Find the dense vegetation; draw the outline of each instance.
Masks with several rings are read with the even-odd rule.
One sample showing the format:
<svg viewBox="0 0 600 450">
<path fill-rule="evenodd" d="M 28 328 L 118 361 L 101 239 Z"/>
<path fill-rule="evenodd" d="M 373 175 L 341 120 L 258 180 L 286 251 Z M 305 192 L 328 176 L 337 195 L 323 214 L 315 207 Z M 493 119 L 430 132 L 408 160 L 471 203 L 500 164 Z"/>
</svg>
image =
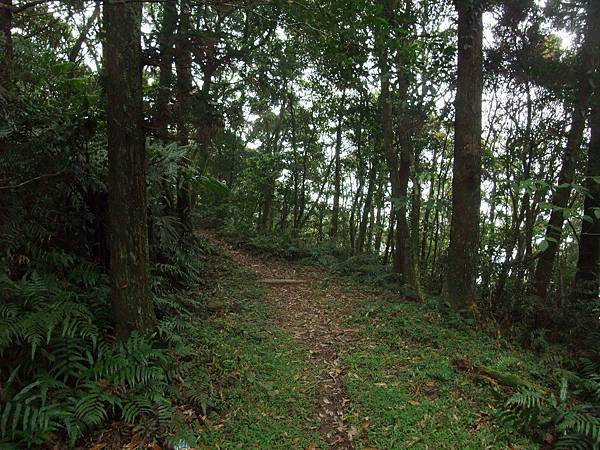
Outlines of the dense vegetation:
<svg viewBox="0 0 600 450">
<path fill-rule="evenodd" d="M 353 411 L 344 423 L 357 431 L 346 444 L 400 449 L 410 445 L 457 448 L 472 446 L 474 431 L 481 446 L 534 445 L 600 449 L 600 0 L 529 0 L 167 1 L 0 0 L 0 446 L 61 448 L 102 442 L 109 448 L 203 444 L 211 448 L 315 448 L 335 445 L 311 418 L 319 383 L 288 332 L 270 322 L 277 311 L 261 300 L 266 295 L 246 269 L 233 266 L 223 242 L 245 251 L 313 266 L 354 290 L 374 289 L 338 326 L 357 328 L 361 345 L 339 347 L 340 375 Z M 432 434 L 422 431 L 435 418 L 444 425 Z M 124 442 L 105 438 L 111 428 Z"/>
</svg>

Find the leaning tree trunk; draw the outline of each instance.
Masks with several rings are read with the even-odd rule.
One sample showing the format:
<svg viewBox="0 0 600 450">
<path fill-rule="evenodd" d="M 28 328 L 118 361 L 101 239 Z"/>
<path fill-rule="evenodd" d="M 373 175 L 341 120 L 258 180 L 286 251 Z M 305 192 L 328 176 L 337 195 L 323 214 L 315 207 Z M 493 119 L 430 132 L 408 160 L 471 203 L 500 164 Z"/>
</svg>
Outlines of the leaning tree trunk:
<svg viewBox="0 0 600 450">
<path fill-rule="evenodd" d="M 569 203 L 575 172 L 576 161 L 582 142 L 593 82 L 592 77 L 594 70 L 598 65 L 598 46 L 600 42 L 600 20 L 596 16 L 600 14 L 597 6 L 598 1 L 592 1 L 588 7 L 586 28 L 584 40 L 579 54 L 577 90 L 575 104 L 572 111 L 571 124 L 566 145 L 562 159 L 562 166 L 559 175 L 558 184 L 553 193 L 551 201 L 552 210 L 546 231 L 545 240 L 548 245 L 546 249 L 540 253 L 536 269 L 534 281 L 535 293 L 541 297 L 546 297 L 562 235 L 563 224 L 565 219 L 564 212 Z"/>
<path fill-rule="evenodd" d="M 71 63 L 76 63 L 80 55 L 84 42 L 85 42 L 90 31 L 98 19 L 100 15 L 101 9 L 101 3 L 98 1 L 96 4 L 92 14 L 86 22 L 73 46 L 69 52 L 68 57 L 68 61 Z"/>
<path fill-rule="evenodd" d="M 104 4 L 104 16 L 106 36 L 104 48 L 105 76 L 107 104 L 107 127 L 109 168 L 108 179 L 109 197 L 108 201 L 109 217 L 111 292 L 115 324 L 115 333 L 118 339 L 126 339 L 131 331 L 149 332 L 156 322 L 149 285 L 148 266 L 148 238 L 146 204 L 146 185 L 145 174 L 146 168 L 143 126 L 141 36 L 142 2 L 115 2 L 106 0 Z"/>
<path fill-rule="evenodd" d="M 482 117 L 483 65 L 482 40 L 483 32 L 482 15 L 482 2 L 470 0 L 455 0 L 455 5 L 458 12 L 458 81 L 455 105 L 456 110 L 455 125 L 455 151 L 453 167 L 451 228 L 447 272 L 447 292 L 450 303 L 457 310 L 470 316 L 476 313 L 476 283 L 480 229 L 479 224 L 481 197 L 481 160 L 482 156 L 481 141 Z"/>
<path fill-rule="evenodd" d="M 591 137 L 588 154 L 586 186 L 588 190 L 584 203 L 584 213 L 587 219 L 582 221 L 582 227 L 579 242 L 579 252 L 576 272 L 573 289 L 574 298 L 598 298 L 599 293 L 600 261 L 600 220 L 598 216 L 600 209 L 600 185 L 599 181 L 600 173 L 600 88 L 596 88 L 597 92 L 595 96 L 590 122 L 591 128 Z"/>
</svg>

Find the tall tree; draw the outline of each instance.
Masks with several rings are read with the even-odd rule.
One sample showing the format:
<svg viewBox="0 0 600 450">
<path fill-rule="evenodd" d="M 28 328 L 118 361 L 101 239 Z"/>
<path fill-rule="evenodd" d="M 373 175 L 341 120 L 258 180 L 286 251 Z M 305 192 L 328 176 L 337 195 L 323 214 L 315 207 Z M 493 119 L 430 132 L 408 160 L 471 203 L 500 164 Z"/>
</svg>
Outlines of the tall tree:
<svg viewBox="0 0 600 450">
<path fill-rule="evenodd" d="M 558 183 L 552 195 L 551 203 L 552 209 L 546 230 L 545 240 L 547 244 L 545 249 L 539 255 L 535 273 L 534 283 L 535 293 L 542 298 L 546 296 L 552 275 L 556 257 L 562 236 L 563 225 L 565 218 L 565 211 L 569 204 L 575 174 L 576 162 L 583 138 L 593 82 L 592 77 L 594 69 L 598 66 L 598 49 L 600 41 L 600 20 L 598 16 L 598 0 L 588 2 L 586 13 L 586 23 L 583 43 L 578 53 L 577 76 L 575 99 L 571 114 L 571 123 L 562 159 L 562 165 L 558 179 Z"/>
<path fill-rule="evenodd" d="M 168 129 L 170 115 L 169 112 L 169 105 L 172 92 L 173 70 L 173 64 L 175 52 L 174 46 L 175 36 L 177 25 L 177 9 L 175 0 L 168 0 L 163 2 L 161 26 L 158 39 L 160 60 L 159 65 L 159 76 L 158 89 L 155 109 L 154 122 L 155 131 L 160 139 L 167 140 L 169 136 Z"/>
<path fill-rule="evenodd" d="M 452 208 L 450 240 L 446 278 L 449 300 L 455 309 L 469 315 L 476 314 L 476 291 L 475 286 L 477 271 L 480 227 L 479 226 L 481 195 L 481 164 L 482 154 L 481 139 L 482 117 L 483 65 L 482 38 L 483 34 L 483 2 L 479 0 L 455 0 L 455 6 L 458 13 L 458 76 L 455 104 L 455 132 L 452 192 Z"/>
<path fill-rule="evenodd" d="M 584 203 L 584 216 L 579 243 L 579 250 L 576 273 L 574 283 L 574 295 L 592 298 L 597 298 L 600 292 L 600 188 L 600 89 L 598 85 L 600 74 L 599 60 L 600 56 L 600 25 L 600 2 L 594 2 L 590 7 L 591 11 L 590 16 L 596 23 L 594 31 L 597 35 L 593 40 L 595 47 L 592 51 L 596 56 L 594 91 L 592 98 L 590 121 L 591 135 L 589 146 L 585 182 L 587 191 Z"/>
<path fill-rule="evenodd" d="M 388 44 L 390 24 L 394 14 L 393 10 L 397 2 L 394 0 L 380 0 L 379 4 L 383 15 L 382 20 L 378 21 L 375 30 L 375 44 L 378 61 L 380 81 L 381 122 L 382 138 L 381 145 L 383 154 L 386 160 L 390 173 L 390 181 L 392 192 L 392 198 L 398 201 L 402 198 L 401 189 L 402 182 L 400 175 L 398 156 L 394 148 L 394 141 L 392 97 L 390 82 L 391 75 Z M 394 269 L 396 273 L 402 273 L 401 259 L 397 256 L 401 255 L 396 251 L 394 259 Z M 392 214 L 394 217 L 394 222 L 398 222 L 399 210 L 398 205 L 393 205 Z M 397 227 L 396 228 L 396 236 L 398 234 Z"/>
<path fill-rule="evenodd" d="M 177 144 L 184 146 L 189 145 L 190 98 L 192 87 L 192 61 L 190 35 L 191 31 L 191 12 L 188 0 L 181 0 L 175 46 L 176 89 L 177 111 Z M 190 180 L 185 170 L 181 170 L 178 176 L 177 203 L 177 210 L 184 228 L 189 231 L 192 227 L 191 223 L 192 195 Z"/>
<path fill-rule="evenodd" d="M 109 168 L 108 180 L 109 194 L 109 215 L 111 295 L 114 314 L 116 337 L 125 340 L 131 331 L 149 332 L 155 324 L 155 317 L 149 284 L 148 269 L 148 239 L 146 201 L 146 168 L 143 126 L 141 36 L 142 2 L 104 0 L 104 18 L 106 37 L 104 48 L 104 64 L 107 105 L 107 125 Z"/>
</svg>

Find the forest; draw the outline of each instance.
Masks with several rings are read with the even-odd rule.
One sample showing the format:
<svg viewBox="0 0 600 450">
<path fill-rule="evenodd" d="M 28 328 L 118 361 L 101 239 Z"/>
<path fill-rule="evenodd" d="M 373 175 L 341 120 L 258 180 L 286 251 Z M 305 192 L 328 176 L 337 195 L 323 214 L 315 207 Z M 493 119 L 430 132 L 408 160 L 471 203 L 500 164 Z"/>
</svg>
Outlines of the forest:
<svg viewBox="0 0 600 450">
<path fill-rule="evenodd" d="M 406 449 L 600 449 L 600 0 L 0 0 L 0 449 Z"/>
</svg>

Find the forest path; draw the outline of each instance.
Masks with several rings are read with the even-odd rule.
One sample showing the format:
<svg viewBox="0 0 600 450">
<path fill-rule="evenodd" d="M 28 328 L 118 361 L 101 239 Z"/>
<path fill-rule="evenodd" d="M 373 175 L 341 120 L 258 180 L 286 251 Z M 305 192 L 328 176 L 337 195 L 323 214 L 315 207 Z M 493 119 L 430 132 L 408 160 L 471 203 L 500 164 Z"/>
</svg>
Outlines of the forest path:
<svg viewBox="0 0 600 450">
<path fill-rule="evenodd" d="M 350 351 L 358 345 L 363 345 L 365 338 L 359 335 L 356 329 L 348 328 L 347 322 L 350 317 L 354 306 L 365 298 L 366 294 L 327 278 L 322 270 L 288 262 L 280 259 L 258 256 L 218 240 L 219 244 L 239 266 L 255 274 L 265 290 L 265 299 L 276 311 L 275 323 L 285 332 L 296 339 L 306 354 L 308 369 L 315 371 L 318 391 L 318 398 L 314 413 L 316 421 L 320 423 L 319 432 L 331 449 L 354 449 L 353 441 L 359 432 L 357 428 L 348 424 L 347 416 L 351 406 L 343 381 L 347 369 L 339 356 L 344 352 Z"/>
</svg>

